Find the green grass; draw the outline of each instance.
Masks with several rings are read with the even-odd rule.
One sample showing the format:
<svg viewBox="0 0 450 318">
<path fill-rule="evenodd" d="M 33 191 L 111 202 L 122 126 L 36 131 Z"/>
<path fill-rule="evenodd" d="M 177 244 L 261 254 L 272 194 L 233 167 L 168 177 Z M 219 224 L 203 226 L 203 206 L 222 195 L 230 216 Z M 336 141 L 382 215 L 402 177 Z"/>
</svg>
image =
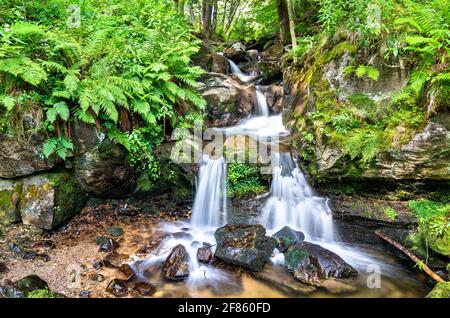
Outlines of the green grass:
<svg viewBox="0 0 450 318">
<path fill-rule="evenodd" d="M 398 216 L 398 214 L 393 208 L 389 207 L 383 209 L 383 212 L 388 219 L 392 221 L 395 221 Z"/>
</svg>

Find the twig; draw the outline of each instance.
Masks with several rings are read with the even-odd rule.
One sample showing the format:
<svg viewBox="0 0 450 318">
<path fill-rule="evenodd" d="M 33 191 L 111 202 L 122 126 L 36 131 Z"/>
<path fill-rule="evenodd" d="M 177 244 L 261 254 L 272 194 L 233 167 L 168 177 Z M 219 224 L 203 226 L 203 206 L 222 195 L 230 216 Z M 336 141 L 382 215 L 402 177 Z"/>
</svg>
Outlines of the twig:
<svg viewBox="0 0 450 318">
<path fill-rule="evenodd" d="M 406 248 L 402 245 L 389 237 L 383 233 L 379 230 L 375 231 L 375 233 L 378 236 L 398 249 L 406 255 L 420 267 L 426 273 L 437 282 L 445 282 L 441 277 L 434 272 L 425 264 L 417 257 L 413 254 Z"/>
</svg>

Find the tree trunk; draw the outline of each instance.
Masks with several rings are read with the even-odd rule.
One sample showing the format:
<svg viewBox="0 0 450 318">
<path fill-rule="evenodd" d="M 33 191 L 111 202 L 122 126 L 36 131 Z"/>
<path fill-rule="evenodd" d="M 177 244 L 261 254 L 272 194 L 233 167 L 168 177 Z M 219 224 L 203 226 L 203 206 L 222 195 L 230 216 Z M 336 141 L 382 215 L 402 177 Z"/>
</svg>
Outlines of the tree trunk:
<svg viewBox="0 0 450 318">
<path fill-rule="evenodd" d="M 290 33 L 289 16 L 289 11 L 288 6 L 286 0 L 276 0 L 277 2 L 277 10 L 278 14 L 280 31 L 280 35 L 282 43 L 286 45 L 290 43 L 291 39 Z"/>
<path fill-rule="evenodd" d="M 444 282 L 444 281 L 440 276 L 435 273 L 425 264 L 417 257 L 402 245 L 389 237 L 379 230 L 378 230 L 374 232 L 378 236 L 395 247 L 401 251 L 406 255 L 413 261 L 418 265 L 421 266 L 421 269 L 437 282 Z"/>
<path fill-rule="evenodd" d="M 291 42 L 294 49 L 297 45 L 295 30 L 295 24 L 293 16 L 293 7 L 292 0 L 287 0 L 288 7 L 289 23 L 289 28 L 290 30 Z"/>
</svg>

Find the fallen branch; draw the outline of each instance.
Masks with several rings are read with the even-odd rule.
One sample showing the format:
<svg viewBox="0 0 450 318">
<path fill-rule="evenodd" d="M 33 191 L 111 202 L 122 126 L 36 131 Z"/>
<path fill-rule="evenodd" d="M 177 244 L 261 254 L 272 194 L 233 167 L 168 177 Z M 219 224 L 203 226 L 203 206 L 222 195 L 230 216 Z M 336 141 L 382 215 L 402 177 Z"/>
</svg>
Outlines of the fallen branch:
<svg viewBox="0 0 450 318">
<path fill-rule="evenodd" d="M 442 278 L 430 269 L 426 264 L 413 254 L 406 248 L 402 245 L 389 237 L 383 233 L 379 230 L 378 230 L 374 232 L 378 236 L 395 247 L 406 255 L 413 261 L 426 273 L 437 282 L 445 282 Z"/>
</svg>

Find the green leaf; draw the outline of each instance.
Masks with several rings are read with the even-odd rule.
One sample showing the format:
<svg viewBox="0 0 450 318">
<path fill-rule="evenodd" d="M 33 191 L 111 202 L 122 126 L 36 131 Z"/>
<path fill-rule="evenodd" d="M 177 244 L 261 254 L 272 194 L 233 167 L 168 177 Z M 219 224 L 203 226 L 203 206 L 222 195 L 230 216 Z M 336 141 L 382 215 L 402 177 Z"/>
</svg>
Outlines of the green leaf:
<svg viewBox="0 0 450 318">
<path fill-rule="evenodd" d="M 14 107 L 16 103 L 16 100 L 12 97 L 8 95 L 4 95 L 1 99 L 1 102 L 5 107 L 7 111 L 11 111 Z"/>
</svg>

